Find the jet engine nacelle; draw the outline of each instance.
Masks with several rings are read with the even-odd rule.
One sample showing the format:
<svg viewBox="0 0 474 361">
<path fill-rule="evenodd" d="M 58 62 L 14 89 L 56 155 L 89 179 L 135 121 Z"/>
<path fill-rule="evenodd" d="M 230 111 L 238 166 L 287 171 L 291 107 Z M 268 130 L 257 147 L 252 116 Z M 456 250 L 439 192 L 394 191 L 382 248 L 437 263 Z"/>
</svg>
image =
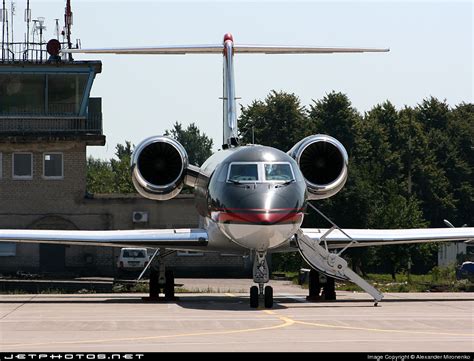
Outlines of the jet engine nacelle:
<svg viewBox="0 0 474 361">
<path fill-rule="evenodd" d="M 139 144 L 133 152 L 131 162 L 133 183 L 136 189 L 143 197 L 155 200 L 167 200 L 172 198 L 179 194 L 184 185 L 187 169 L 189 164 L 187 152 L 179 142 L 171 138 L 164 136 L 155 136 L 146 139 Z"/>
<path fill-rule="evenodd" d="M 309 195 L 309 199 L 322 199 L 331 197 L 340 191 L 346 182 L 348 174 L 348 157 L 347 152 L 343 145 L 333 137 L 326 135 L 319 134 L 306 137 L 295 145 L 288 153 L 298 164 L 306 182 Z"/>
</svg>

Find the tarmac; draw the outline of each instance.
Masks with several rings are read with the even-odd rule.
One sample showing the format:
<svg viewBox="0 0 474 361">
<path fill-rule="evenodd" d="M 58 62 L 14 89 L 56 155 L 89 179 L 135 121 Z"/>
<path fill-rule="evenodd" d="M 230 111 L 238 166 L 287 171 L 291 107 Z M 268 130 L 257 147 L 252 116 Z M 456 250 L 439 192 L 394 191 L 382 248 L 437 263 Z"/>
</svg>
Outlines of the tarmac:
<svg viewBox="0 0 474 361">
<path fill-rule="evenodd" d="M 177 302 L 145 302 L 140 299 L 145 294 L 34 294 L 0 295 L 0 352 L 140 352 L 200 351 L 335 352 L 474 352 L 474 293 L 388 293 L 377 308 L 368 294 L 337 291 L 337 301 L 312 303 L 305 300 L 307 291 L 286 281 L 273 281 L 275 304 L 273 309 L 253 309 L 249 307 L 248 289 L 252 284 L 252 280 L 204 280 L 176 279 L 186 289 L 196 293 L 179 293 Z"/>
</svg>

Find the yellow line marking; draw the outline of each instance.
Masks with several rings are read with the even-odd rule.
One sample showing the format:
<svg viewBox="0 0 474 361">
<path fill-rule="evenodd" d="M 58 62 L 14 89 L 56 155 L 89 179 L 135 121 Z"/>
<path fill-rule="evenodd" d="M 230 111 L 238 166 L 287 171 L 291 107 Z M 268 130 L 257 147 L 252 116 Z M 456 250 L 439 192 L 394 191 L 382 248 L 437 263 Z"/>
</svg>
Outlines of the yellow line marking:
<svg viewBox="0 0 474 361">
<path fill-rule="evenodd" d="M 18 347 L 39 346 L 72 344 L 91 344 L 112 342 L 125 341 L 136 341 L 153 340 L 183 337 L 203 336 L 214 335 L 222 335 L 242 333 L 277 329 L 287 327 L 292 325 L 296 322 L 288 317 L 278 316 L 279 320 L 284 322 L 277 325 L 264 327 L 235 330 L 224 331 L 206 332 L 167 335 L 143 337 L 127 338 L 101 339 L 74 341 L 45 342 L 39 343 L 15 344 L 3 344 L 1 348 L 10 347 L 14 348 Z"/>
<path fill-rule="evenodd" d="M 225 293 L 226 296 L 231 297 L 236 297 L 234 294 L 230 293 Z"/>
<path fill-rule="evenodd" d="M 416 331 L 404 330 L 384 329 L 370 328 L 366 328 L 350 326 L 342 326 L 316 323 L 300 321 L 293 320 L 294 323 L 318 327 L 327 328 L 345 329 L 354 330 L 369 331 L 373 332 L 392 333 L 417 334 L 438 335 L 461 336 L 469 336 L 474 337 L 474 334 L 453 333 L 439 332 Z"/>
<path fill-rule="evenodd" d="M 263 312 L 269 315 L 276 316 L 282 323 L 272 326 L 245 329 L 224 331 L 204 332 L 188 333 L 180 334 L 140 337 L 124 338 L 101 339 L 74 341 L 69 341 L 47 342 L 19 344 L 5 344 L 1 345 L 3 348 L 8 347 L 16 348 L 16 347 L 39 346 L 56 345 L 93 344 L 124 341 L 135 341 L 154 340 L 174 338 L 185 337 L 234 334 L 270 330 L 288 327 L 295 324 L 299 324 L 316 327 L 338 329 L 355 330 L 372 332 L 389 333 L 432 335 L 465 336 L 474 337 L 474 334 L 464 333 L 431 332 L 425 331 L 416 331 L 402 330 L 386 329 L 368 328 L 327 324 L 301 321 L 298 321 L 288 317 L 278 315 L 276 312 L 264 309 Z M 235 297 L 235 295 L 225 293 L 230 297 Z"/>
</svg>

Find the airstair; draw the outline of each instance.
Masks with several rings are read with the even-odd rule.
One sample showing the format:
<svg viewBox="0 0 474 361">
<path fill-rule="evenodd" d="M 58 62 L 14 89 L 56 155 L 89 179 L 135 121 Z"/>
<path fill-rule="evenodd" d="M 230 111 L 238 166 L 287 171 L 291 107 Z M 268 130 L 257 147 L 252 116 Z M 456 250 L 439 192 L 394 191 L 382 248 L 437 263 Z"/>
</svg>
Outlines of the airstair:
<svg viewBox="0 0 474 361">
<path fill-rule="evenodd" d="M 353 271 L 348 265 L 346 260 L 341 257 L 341 254 L 354 243 L 357 243 L 353 239 L 313 205 L 308 204 L 324 218 L 333 225 L 320 239 L 316 241 L 305 235 L 302 229 L 298 230 L 296 240 L 301 254 L 307 263 L 316 270 L 330 277 L 341 280 L 345 280 L 353 282 L 374 298 L 375 307 L 383 298 L 383 294 Z M 348 237 L 350 243 L 337 253 L 330 252 L 327 245 L 326 238 L 330 233 L 336 229 Z M 320 245 L 323 241 L 324 246 Z"/>
</svg>

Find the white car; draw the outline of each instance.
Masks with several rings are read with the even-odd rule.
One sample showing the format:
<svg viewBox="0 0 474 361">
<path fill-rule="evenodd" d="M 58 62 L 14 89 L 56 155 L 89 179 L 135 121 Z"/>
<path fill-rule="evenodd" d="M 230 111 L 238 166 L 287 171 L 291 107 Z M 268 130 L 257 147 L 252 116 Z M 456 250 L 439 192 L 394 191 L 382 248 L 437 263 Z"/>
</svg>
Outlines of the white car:
<svg viewBox="0 0 474 361">
<path fill-rule="evenodd" d="M 119 256 L 117 262 L 117 267 L 119 272 L 124 271 L 135 271 L 144 269 L 148 265 L 149 259 L 146 248 L 122 248 Z"/>
</svg>

